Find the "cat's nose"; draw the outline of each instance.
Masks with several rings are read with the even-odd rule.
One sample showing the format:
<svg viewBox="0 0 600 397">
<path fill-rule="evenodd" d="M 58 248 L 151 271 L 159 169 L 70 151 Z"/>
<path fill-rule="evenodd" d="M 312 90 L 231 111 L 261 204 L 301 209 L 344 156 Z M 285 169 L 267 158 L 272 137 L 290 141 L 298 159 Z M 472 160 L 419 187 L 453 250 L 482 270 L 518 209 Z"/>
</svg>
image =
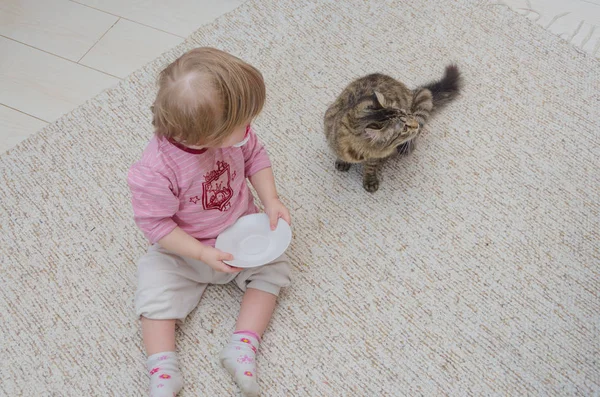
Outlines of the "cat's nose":
<svg viewBox="0 0 600 397">
<path fill-rule="evenodd" d="M 419 123 L 415 120 L 410 120 L 406 122 L 405 125 L 408 129 L 417 129 L 419 127 Z"/>
</svg>

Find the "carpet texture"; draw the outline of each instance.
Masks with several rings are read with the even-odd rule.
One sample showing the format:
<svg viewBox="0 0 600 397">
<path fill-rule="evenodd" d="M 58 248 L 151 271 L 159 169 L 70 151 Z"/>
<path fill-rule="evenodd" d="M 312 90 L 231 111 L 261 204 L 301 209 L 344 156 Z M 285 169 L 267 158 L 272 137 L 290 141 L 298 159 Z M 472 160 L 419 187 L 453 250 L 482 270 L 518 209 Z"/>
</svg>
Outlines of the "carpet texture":
<svg viewBox="0 0 600 397">
<path fill-rule="evenodd" d="M 600 19 L 598 15 L 600 3 L 598 0 L 492 0 L 497 6 L 507 6 L 524 16 L 588 53 L 596 58 L 600 58 Z"/>
<path fill-rule="evenodd" d="M 509 9 L 471 0 L 416 1 L 253 0 L 193 34 L 190 38 L 115 87 L 94 98 L 0 158 L 0 313 L 1 395 L 14 396 L 144 396 L 147 380 L 140 334 L 133 310 L 136 259 L 146 250 L 146 241 L 133 223 L 125 177 L 128 167 L 138 158 L 151 134 L 149 107 L 154 97 L 157 71 L 188 49 L 205 45 L 218 47 L 242 57 L 265 73 L 269 104 L 255 125 L 272 158 L 281 194 L 293 213 L 295 239 L 289 251 L 294 266 L 292 286 L 284 292 L 258 357 L 263 396 L 595 395 L 600 392 L 599 206 L 600 178 L 600 65 L 596 60 Z M 457 61 L 465 74 L 464 95 L 428 124 L 413 155 L 387 163 L 381 189 L 374 196 L 363 191 L 357 168 L 346 174 L 336 172 L 322 132 L 322 113 L 346 84 L 360 75 L 377 71 L 391 74 L 412 86 L 440 76 L 448 62 Z M 233 329 L 242 293 L 234 285 L 209 288 L 200 305 L 178 332 L 178 345 L 186 384 L 182 396 L 234 396 L 238 391 L 218 362 L 218 354 Z"/>
</svg>

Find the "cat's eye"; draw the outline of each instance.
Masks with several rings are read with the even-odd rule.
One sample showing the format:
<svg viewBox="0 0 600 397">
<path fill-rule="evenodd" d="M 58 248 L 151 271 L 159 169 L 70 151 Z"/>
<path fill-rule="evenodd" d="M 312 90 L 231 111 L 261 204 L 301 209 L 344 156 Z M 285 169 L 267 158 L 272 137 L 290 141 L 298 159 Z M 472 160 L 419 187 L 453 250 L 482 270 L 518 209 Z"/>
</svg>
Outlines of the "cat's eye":
<svg viewBox="0 0 600 397">
<path fill-rule="evenodd" d="M 378 130 L 382 128 L 381 125 L 372 123 L 372 124 L 367 125 L 367 127 L 365 128 L 369 129 Z"/>
</svg>

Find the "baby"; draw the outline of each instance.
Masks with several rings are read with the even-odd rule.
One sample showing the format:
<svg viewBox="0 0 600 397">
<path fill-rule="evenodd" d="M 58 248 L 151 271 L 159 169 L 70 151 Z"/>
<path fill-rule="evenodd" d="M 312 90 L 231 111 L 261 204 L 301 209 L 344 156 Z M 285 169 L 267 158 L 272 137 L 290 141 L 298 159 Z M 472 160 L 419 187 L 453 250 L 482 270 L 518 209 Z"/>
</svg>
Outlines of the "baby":
<svg viewBox="0 0 600 397">
<path fill-rule="evenodd" d="M 278 198 L 270 162 L 250 123 L 262 110 L 266 97 L 264 81 L 259 71 L 236 57 L 212 48 L 197 48 L 186 53 L 161 72 L 157 97 L 152 108 L 155 133 L 144 151 L 141 159 L 131 167 L 128 176 L 135 221 L 152 245 L 138 263 L 138 284 L 135 299 L 136 312 L 140 317 L 150 379 L 150 397 L 176 396 L 183 384 L 175 349 L 175 326 L 196 307 L 207 285 L 234 282 L 245 292 L 235 330 L 229 342 L 220 354 L 220 362 L 230 373 L 244 394 L 248 396 L 258 395 L 255 355 L 275 307 L 280 288 L 290 285 L 290 263 L 285 255 L 263 266 L 244 270 L 227 265 L 224 261 L 233 259 L 232 255 L 214 248 L 215 238 L 241 217 L 258 211 L 246 179 L 250 180 L 263 204 L 274 230 L 280 217 L 290 224 L 290 213 Z"/>
</svg>

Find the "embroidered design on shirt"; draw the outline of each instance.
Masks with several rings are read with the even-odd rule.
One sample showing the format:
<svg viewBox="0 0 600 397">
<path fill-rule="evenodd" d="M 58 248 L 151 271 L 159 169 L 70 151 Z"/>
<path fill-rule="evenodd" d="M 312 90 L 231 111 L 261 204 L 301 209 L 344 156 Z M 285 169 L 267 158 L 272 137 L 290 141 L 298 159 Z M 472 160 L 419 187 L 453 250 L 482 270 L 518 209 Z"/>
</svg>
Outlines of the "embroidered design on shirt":
<svg viewBox="0 0 600 397">
<path fill-rule="evenodd" d="M 190 202 L 196 204 L 202 200 L 199 196 L 195 196 L 190 198 Z"/>
<path fill-rule="evenodd" d="M 230 201 L 233 195 L 233 191 L 230 185 L 231 180 L 230 169 L 230 165 L 223 161 L 217 161 L 217 169 L 210 172 L 205 175 L 205 181 L 203 184 L 203 193 L 202 197 L 203 207 L 206 210 L 217 209 L 221 211 L 226 211 L 230 209 L 231 205 Z"/>
</svg>

